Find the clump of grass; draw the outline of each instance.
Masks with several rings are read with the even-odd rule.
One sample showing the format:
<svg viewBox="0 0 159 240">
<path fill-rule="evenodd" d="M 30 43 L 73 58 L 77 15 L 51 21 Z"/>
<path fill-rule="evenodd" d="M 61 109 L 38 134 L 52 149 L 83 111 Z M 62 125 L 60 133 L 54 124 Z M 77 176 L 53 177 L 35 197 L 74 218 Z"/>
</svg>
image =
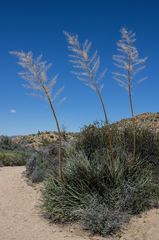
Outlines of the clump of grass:
<svg viewBox="0 0 159 240">
<path fill-rule="evenodd" d="M 2 150 L 0 152 L 0 160 L 1 166 L 24 166 L 26 163 L 28 156 L 28 154 L 24 152 Z"/>
<path fill-rule="evenodd" d="M 84 205 L 86 197 L 84 193 L 81 189 L 82 185 L 78 182 L 79 183 L 72 182 L 72 184 L 68 184 L 65 179 L 65 182 L 61 182 L 60 179 L 58 179 L 54 177 L 49 177 L 45 182 L 45 187 L 43 193 L 43 201 L 42 208 L 45 215 L 54 222 L 66 222 L 79 219 L 77 214 L 76 214 Z"/>
</svg>

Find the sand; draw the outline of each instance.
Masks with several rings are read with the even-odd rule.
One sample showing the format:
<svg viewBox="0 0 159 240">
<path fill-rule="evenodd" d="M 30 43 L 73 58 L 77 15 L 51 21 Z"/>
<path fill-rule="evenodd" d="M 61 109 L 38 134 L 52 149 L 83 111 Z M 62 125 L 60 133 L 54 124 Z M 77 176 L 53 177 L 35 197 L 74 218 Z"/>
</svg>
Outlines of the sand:
<svg viewBox="0 0 159 240">
<path fill-rule="evenodd" d="M 87 232 L 82 231 L 79 226 L 62 226 L 51 224 L 39 214 L 41 213 L 37 207 L 39 203 L 40 195 L 40 191 L 39 187 L 29 186 L 25 178 L 22 173 L 24 172 L 25 168 L 23 167 L 5 167 L 0 169 L 0 240 L 99 240 L 103 239 L 108 240 L 116 240 L 120 239 L 125 240 L 159 240 L 159 210 L 154 209 L 144 214 L 140 217 L 136 217 L 131 220 L 130 223 L 123 227 L 122 232 L 110 238 L 103 238 L 96 236 L 93 237 Z"/>
</svg>

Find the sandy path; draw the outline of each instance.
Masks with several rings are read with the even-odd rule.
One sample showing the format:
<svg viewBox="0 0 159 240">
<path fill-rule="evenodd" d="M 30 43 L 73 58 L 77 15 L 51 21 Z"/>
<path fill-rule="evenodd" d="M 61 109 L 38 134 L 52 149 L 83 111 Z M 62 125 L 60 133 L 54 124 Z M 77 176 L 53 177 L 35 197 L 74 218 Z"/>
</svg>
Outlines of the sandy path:
<svg viewBox="0 0 159 240">
<path fill-rule="evenodd" d="M 130 223 L 125 226 L 125 230 L 123 227 L 123 233 L 121 238 L 118 239 L 123 240 L 159 240 L 159 209 L 154 209 L 152 210 L 151 210 L 146 213 L 142 214 L 142 216 L 133 218 L 130 222 Z"/>
<path fill-rule="evenodd" d="M 0 240 L 68 240 L 88 240 L 92 239 L 97 240 L 103 238 L 97 237 L 92 237 L 87 233 L 85 233 L 76 227 L 60 227 L 56 225 L 50 224 L 42 217 L 40 215 L 37 208 L 35 207 L 38 203 L 40 195 L 40 191 L 30 186 L 25 182 L 25 178 L 22 176 L 22 172 L 26 169 L 23 167 L 9 167 L 5 168 L 0 168 Z M 152 210 L 147 213 L 142 215 L 142 217 L 135 218 L 123 229 L 121 236 L 110 238 L 114 240 L 120 239 L 125 240 L 159 240 L 159 210 Z"/>
<path fill-rule="evenodd" d="M 27 184 L 22 174 L 25 169 L 24 167 L 5 167 L 0 169 L 0 240 L 88 240 L 92 238 L 87 235 L 82 231 L 77 228 L 73 227 L 60 227 L 56 225 L 49 224 L 47 220 L 40 216 L 39 211 L 36 207 L 39 203 L 40 191 Z M 97 239 L 96 237 L 92 239 Z"/>
</svg>

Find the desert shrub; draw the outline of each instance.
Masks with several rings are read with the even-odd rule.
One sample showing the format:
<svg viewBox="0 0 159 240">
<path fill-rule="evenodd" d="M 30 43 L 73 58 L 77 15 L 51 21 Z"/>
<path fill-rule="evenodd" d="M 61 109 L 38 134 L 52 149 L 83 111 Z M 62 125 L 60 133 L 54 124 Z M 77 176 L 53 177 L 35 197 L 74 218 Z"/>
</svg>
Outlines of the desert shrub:
<svg viewBox="0 0 159 240">
<path fill-rule="evenodd" d="M 48 148 L 45 148 L 42 150 L 38 152 L 32 154 L 28 159 L 26 165 L 26 175 L 31 178 L 32 181 L 35 182 L 40 182 L 44 180 L 45 176 L 46 176 L 51 173 L 56 175 L 58 172 L 58 167 L 57 152 L 58 150 L 56 146 L 54 145 Z"/>
<path fill-rule="evenodd" d="M 32 182 L 35 183 L 42 182 L 45 176 L 45 174 L 44 169 L 39 167 L 40 166 L 36 166 L 31 176 Z"/>
<path fill-rule="evenodd" d="M 139 129 L 137 132 L 137 150 L 138 152 L 144 160 L 157 164 L 159 164 L 159 134 L 155 133 L 154 134 L 151 130 L 145 129 Z"/>
<path fill-rule="evenodd" d="M 137 126 L 136 129 L 136 150 L 137 154 L 141 156 L 141 158 L 150 163 L 159 164 L 159 133 L 155 133 L 148 129 L 149 128 L 144 128 Z M 120 137 L 122 144 L 122 145 L 126 151 L 131 152 L 132 152 L 133 147 L 132 144 L 132 140 L 133 138 L 131 130 L 131 126 L 125 126 L 120 133 L 121 137 Z"/>
<path fill-rule="evenodd" d="M 97 195 L 92 195 L 94 196 L 90 196 L 88 203 L 85 207 L 84 209 L 83 209 L 79 212 L 80 216 L 80 221 L 84 229 L 90 231 L 94 234 L 106 235 L 115 231 L 118 230 L 123 223 L 129 220 L 130 215 L 126 212 L 121 212 L 120 209 L 116 208 L 111 208 L 104 200 L 101 196 Z"/>
<path fill-rule="evenodd" d="M 32 154 L 27 160 L 26 167 L 26 172 L 27 176 L 31 176 L 36 166 L 37 157 L 37 153 Z"/>
<path fill-rule="evenodd" d="M 81 132 L 78 136 L 76 143 L 76 150 L 79 151 L 81 150 L 84 151 L 84 152 L 88 158 L 91 158 L 93 156 L 94 152 L 98 150 L 100 150 L 104 149 L 102 148 L 107 146 L 107 139 L 104 135 L 103 137 L 104 132 L 102 131 L 101 126 L 98 122 L 93 123 L 95 124 L 91 124 L 89 125 L 84 127 Z"/>
<path fill-rule="evenodd" d="M 82 150 L 90 160 L 96 152 L 100 152 L 101 156 L 103 155 L 103 149 L 106 149 L 108 145 L 108 131 L 107 127 L 99 123 L 95 123 L 84 127 L 79 135 L 75 144 L 77 151 Z M 147 128 L 143 128 L 137 125 L 136 128 L 136 156 L 140 155 L 141 159 L 143 159 L 148 162 L 159 163 L 159 134 L 153 132 Z M 133 136 L 131 124 L 127 124 L 126 126 L 119 126 L 114 124 L 110 127 L 112 128 L 113 142 L 113 147 L 114 153 L 124 150 L 126 152 L 130 154 L 133 152 Z"/>
<path fill-rule="evenodd" d="M 0 139 L 0 149 L 7 150 L 14 150 L 16 147 L 15 143 L 12 141 L 12 139 L 7 136 L 2 136 Z"/>
<path fill-rule="evenodd" d="M 97 195 L 90 195 L 88 202 L 82 210 L 78 212 L 80 221 L 84 228 L 90 231 L 94 234 L 98 234 L 105 235 L 115 232 L 120 228 L 122 224 L 126 222 L 130 219 L 132 215 L 140 213 L 145 210 L 149 209 L 153 207 L 158 207 L 159 189 L 156 185 L 152 183 L 150 176 L 148 177 L 142 176 L 139 182 L 134 183 L 130 182 L 125 182 L 117 187 L 112 189 L 108 189 L 104 196 Z"/>
<path fill-rule="evenodd" d="M 148 129 L 137 126 L 137 136 L 136 140 L 137 146 L 137 154 L 134 162 L 132 154 L 133 150 L 133 143 L 132 129 L 130 124 L 123 126 L 113 125 L 111 126 L 113 137 L 113 149 L 115 157 L 115 175 L 112 175 L 112 169 L 111 160 L 107 146 L 108 144 L 108 128 L 98 123 L 96 123 L 85 127 L 77 137 L 75 142 L 65 155 L 66 160 L 64 170 L 64 182 L 60 181 L 55 174 L 51 174 L 46 180 L 42 196 L 42 208 L 45 214 L 54 222 L 63 222 L 67 221 L 78 220 L 84 228 L 89 230 L 93 233 L 104 235 L 114 232 L 125 222 L 129 220 L 131 216 L 142 212 L 153 207 L 158 207 L 159 193 L 158 181 L 159 183 L 158 172 L 159 166 L 158 162 L 159 158 L 159 136 Z"/>
<path fill-rule="evenodd" d="M 43 181 L 47 167 L 48 161 L 48 156 L 46 154 L 40 153 L 35 153 L 31 155 L 27 162 L 26 167 L 26 172 L 27 176 L 31 178 L 32 182 L 39 182 Z"/>
<path fill-rule="evenodd" d="M 99 152 L 101 156 L 102 156 L 106 148 L 107 150 L 109 145 L 108 137 L 109 139 L 108 127 L 103 124 L 103 123 L 96 122 L 94 123 L 84 127 L 79 134 L 75 143 L 75 149 L 78 151 L 84 151 L 84 152 L 89 159 L 94 158 L 94 153 L 95 155 L 98 151 Z M 113 149 L 114 153 L 119 152 L 121 148 L 122 149 L 126 150 L 125 148 L 125 144 L 124 133 L 115 125 L 111 125 L 112 137 L 113 135 L 112 139 Z"/>
<path fill-rule="evenodd" d="M 10 137 L 6 136 L 2 136 L 1 138 L 0 136 L 0 150 L 12 151 L 21 152 L 25 152 L 26 154 L 30 154 L 32 150 L 29 148 L 25 146 L 24 141 L 23 141 L 16 143 L 16 141 L 15 141 Z M 23 138 L 25 138 L 24 136 Z"/>
<path fill-rule="evenodd" d="M 28 159 L 28 154 L 24 152 L 12 151 L 1 150 L 0 153 L 0 158 L 1 166 L 24 166 L 26 163 L 27 157 Z"/>
<path fill-rule="evenodd" d="M 51 142 L 49 137 L 48 139 L 47 137 L 42 135 L 41 142 L 43 146 L 47 146 L 50 145 Z"/>
<path fill-rule="evenodd" d="M 123 154 L 120 153 L 117 159 L 115 169 L 115 177 L 111 176 L 112 171 L 111 170 L 110 157 L 107 150 L 104 154 L 105 157 L 101 157 L 97 152 L 92 159 L 88 158 L 85 153 L 81 152 L 78 153 L 73 151 L 68 154 L 65 167 L 65 181 L 61 182 L 58 178 L 51 176 L 45 180 L 45 187 L 43 191 L 43 203 L 42 207 L 45 214 L 53 221 L 66 221 L 79 220 L 83 226 L 88 229 L 93 233 L 98 233 L 104 235 L 117 230 L 123 222 L 127 221 L 131 215 L 138 213 L 150 208 L 158 205 L 159 189 L 158 185 L 154 181 L 149 167 L 142 161 L 138 158 L 134 163 L 129 155 Z"/>
</svg>

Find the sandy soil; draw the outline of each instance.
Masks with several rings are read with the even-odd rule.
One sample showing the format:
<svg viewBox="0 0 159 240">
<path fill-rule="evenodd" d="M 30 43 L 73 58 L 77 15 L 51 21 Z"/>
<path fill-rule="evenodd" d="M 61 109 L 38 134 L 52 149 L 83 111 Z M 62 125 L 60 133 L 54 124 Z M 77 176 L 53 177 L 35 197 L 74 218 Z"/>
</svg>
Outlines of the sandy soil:
<svg viewBox="0 0 159 240">
<path fill-rule="evenodd" d="M 51 224 L 47 223 L 49 222 L 41 216 L 37 207 L 35 207 L 39 204 L 40 192 L 39 188 L 34 188 L 26 183 L 25 179 L 22 174 L 25 169 L 24 167 L 8 167 L 4 168 L 0 168 L 0 240 L 68 240 L 99 240 L 104 239 L 97 236 L 93 237 L 88 233 L 83 231 L 77 226 L 64 226 L 66 227 Z M 111 239 L 112 240 L 122 239 L 123 240 L 159 240 L 159 210 L 152 210 L 145 214 L 140 217 L 135 218 L 127 225 L 123 228 L 120 234 L 111 238 L 105 238 L 105 240 Z"/>
</svg>

